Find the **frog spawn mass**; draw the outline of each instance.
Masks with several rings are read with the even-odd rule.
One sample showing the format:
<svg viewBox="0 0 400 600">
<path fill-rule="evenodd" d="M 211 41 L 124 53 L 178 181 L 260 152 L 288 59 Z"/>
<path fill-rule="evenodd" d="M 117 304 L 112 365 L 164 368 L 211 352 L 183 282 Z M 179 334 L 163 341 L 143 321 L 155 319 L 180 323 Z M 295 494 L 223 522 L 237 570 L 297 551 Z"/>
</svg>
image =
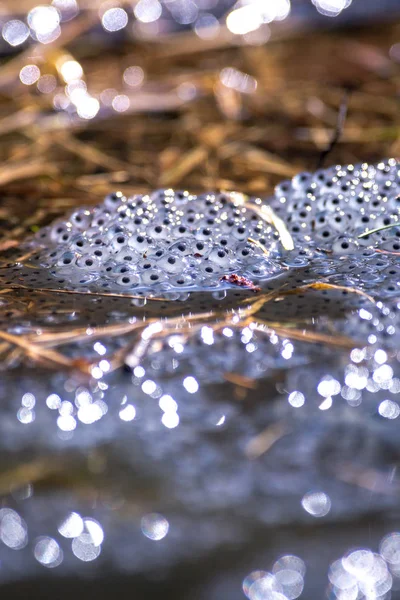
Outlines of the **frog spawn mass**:
<svg viewBox="0 0 400 600">
<path fill-rule="evenodd" d="M 275 188 L 275 194 L 270 203 L 275 212 L 283 218 L 298 246 L 311 245 L 341 256 L 355 253 L 366 247 L 375 247 L 379 245 L 380 249 L 395 251 L 400 249 L 399 231 L 391 227 L 398 223 L 400 212 L 400 166 L 394 158 L 375 165 L 363 164 L 356 165 L 336 166 L 311 173 L 300 173 L 290 181 L 284 181 Z M 379 231 L 366 235 L 368 231 L 374 232 Z"/>
<path fill-rule="evenodd" d="M 147 195 L 140 195 L 127 198 L 120 193 L 114 193 L 107 196 L 103 204 L 93 209 L 79 209 L 67 218 L 39 231 L 33 241 L 34 245 L 40 244 L 44 247 L 34 258 L 35 263 L 48 268 L 51 275 L 65 280 L 65 286 L 81 287 L 94 284 L 106 291 L 130 292 L 134 290 L 158 293 L 199 289 L 216 289 L 223 286 L 224 277 L 234 273 L 253 278 L 269 277 L 282 271 L 279 265 L 265 256 L 262 248 L 248 241 L 249 236 L 268 246 L 273 255 L 278 244 L 276 231 L 252 211 L 231 201 L 228 194 L 207 194 L 197 197 L 185 192 L 163 190 Z"/>
<path fill-rule="evenodd" d="M 102 205 L 92 208 L 76 210 L 66 218 L 40 230 L 30 242 L 30 249 L 37 250 L 29 260 L 38 267 L 45 267 L 52 279 L 68 289 L 98 289 L 125 294 L 140 293 L 161 295 L 173 292 L 176 298 L 185 299 L 188 292 L 226 289 L 233 286 L 234 276 L 244 277 L 256 285 L 261 285 L 292 268 L 303 267 L 311 263 L 321 277 L 333 271 L 341 284 L 356 278 L 370 282 L 376 270 L 381 272 L 382 254 L 376 254 L 376 249 L 394 253 L 400 249 L 400 229 L 393 227 L 398 222 L 400 211 L 400 168 L 394 158 L 376 165 L 337 166 L 312 173 L 302 173 L 276 187 L 274 196 L 266 201 L 285 224 L 293 238 L 294 250 L 286 251 L 282 246 L 279 232 L 261 216 L 263 201 L 254 198 L 246 202 L 240 193 L 209 193 L 198 196 L 171 190 L 160 190 L 147 195 L 136 195 L 128 198 L 119 192 L 108 195 Z M 379 228 L 377 233 L 364 234 Z"/>
</svg>

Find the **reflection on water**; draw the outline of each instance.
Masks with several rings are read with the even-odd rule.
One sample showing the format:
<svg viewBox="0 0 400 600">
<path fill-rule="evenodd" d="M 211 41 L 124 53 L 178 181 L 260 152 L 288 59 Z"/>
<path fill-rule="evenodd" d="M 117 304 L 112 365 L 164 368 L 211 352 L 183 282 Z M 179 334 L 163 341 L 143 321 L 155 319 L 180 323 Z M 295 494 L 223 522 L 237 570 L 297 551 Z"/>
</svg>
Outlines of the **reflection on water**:
<svg viewBox="0 0 400 600">
<path fill-rule="evenodd" d="M 366 547 L 356 530 L 342 531 L 330 549 L 322 539 L 314 550 L 325 547 L 325 585 L 339 598 L 373 597 L 373 591 L 388 590 L 397 585 L 396 522 L 399 487 L 396 467 L 400 451 L 397 432 L 399 380 L 396 303 L 392 301 L 367 308 L 352 308 L 348 323 L 324 317 L 313 320 L 314 329 L 324 331 L 335 327 L 331 346 L 285 337 L 270 329 L 259 330 L 250 324 L 215 327 L 213 322 L 201 326 L 192 337 L 176 334 L 152 341 L 136 366 L 129 370 L 109 368 L 113 352 L 122 348 L 129 366 L 136 339 L 92 338 L 96 330 L 67 348 L 70 355 L 89 349 L 101 373 L 93 378 L 75 371 L 63 374 L 42 368 L 21 367 L 4 373 L 1 393 L 0 435 L 3 459 L 0 487 L 5 499 L 0 521 L 1 557 L 4 577 L 15 579 L 46 567 L 62 574 L 76 572 L 77 564 L 112 564 L 113 572 L 164 572 L 182 562 L 243 546 L 251 557 L 240 567 L 244 592 L 249 599 L 296 598 L 320 577 L 313 569 L 313 549 L 303 554 L 287 540 L 281 545 L 278 537 L 268 543 L 270 532 L 303 527 L 305 536 L 321 525 L 385 515 L 372 544 Z M 372 557 L 370 566 L 354 573 L 356 556 L 343 554 L 359 546 Z M 352 333 L 360 345 L 352 349 L 335 346 L 334 339 L 341 329 Z M 311 308 L 322 291 L 311 290 L 306 293 Z M 148 543 L 162 544 L 156 558 Z M 241 583 L 231 595 L 241 599 Z M 21 556 L 18 569 L 14 568 L 16 551 Z M 265 560 L 267 547 L 276 554 Z M 390 326 L 396 333 L 384 336 Z M 227 577 L 231 577 L 229 566 L 224 567 Z"/>
</svg>

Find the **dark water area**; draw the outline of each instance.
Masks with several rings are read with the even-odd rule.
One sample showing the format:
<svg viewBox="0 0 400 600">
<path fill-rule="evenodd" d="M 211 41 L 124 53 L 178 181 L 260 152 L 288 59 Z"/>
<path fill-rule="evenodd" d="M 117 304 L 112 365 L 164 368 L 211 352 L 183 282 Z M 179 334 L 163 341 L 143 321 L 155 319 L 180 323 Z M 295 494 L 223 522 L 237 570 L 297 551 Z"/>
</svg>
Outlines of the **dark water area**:
<svg viewBox="0 0 400 600">
<path fill-rule="evenodd" d="M 259 235 L 264 235 L 251 261 L 238 255 L 257 226 L 249 207 L 228 199 L 229 210 L 239 210 L 234 227 L 246 228 L 244 240 L 234 238 L 234 272 L 260 287 L 259 292 L 221 280 L 233 270 L 224 262 L 214 279 L 202 278 L 204 264 L 218 264 L 219 256 L 214 254 L 224 222 L 220 196 L 186 197 L 184 207 L 196 202 L 198 223 L 190 224 L 188 246 L 203 229 L 202 206 L 217 210 L 207 255 L 196 256 L 193 264 L 181 258 L 178 276 L 198 274 L 193 289 L 181 296 L 173 277 L 149 290 L 135 279 L 136 289 L 121 292 L 118 272 L 113 280 L 100 262 L 93 280 L 81 283 L 75 276 L 81 260 L 77 250 L 72 263 L 57 262 L 77 239 L 55 240 L 59 224 L 39 232 L 10 255 L 1 269 L 2 347 L 6 357 L 0 388 L 0 493 L 0 555 L 3 597 L 68 598 L 70 594 L 143 598 L 284 600 L 297 598 L 384 599 L 400 597 L 399 437 L 398 433 L 400 377 L 397 232 L 399 169 L 394 159 L 375 166 L 359 165 L 300 176 L 278 188 L 269 203 L 284 222 L 295 249 L 283 249 L 283 233 L 261 219 Z M 102 232 L 107 261 L 118 261 L 107 231 L 116 224 L 114 207 Z M 250 270 L 264 261 L 270 268 L 257 276 Z M 90 227 L 87 223 L 82 234 L 91 249 Z M 58 253 L 51 266 L 47 262 L 54 244 Z M 122 217 L 126 237 L 137 239 Z M 109 282 L 112 290 L 104 295 L 99 285 Z M 148 245 L 156 252 L 162 242 L 152 240 Z M 153 212 L 164 210 L 158 195 Z M 64 227 L 73 234 L 73 225 L 67 216 Z M 139 261 L 131 272 L 141 277 Z M 144 270 L 157 274 L 157 265 Z"/>
</svg>

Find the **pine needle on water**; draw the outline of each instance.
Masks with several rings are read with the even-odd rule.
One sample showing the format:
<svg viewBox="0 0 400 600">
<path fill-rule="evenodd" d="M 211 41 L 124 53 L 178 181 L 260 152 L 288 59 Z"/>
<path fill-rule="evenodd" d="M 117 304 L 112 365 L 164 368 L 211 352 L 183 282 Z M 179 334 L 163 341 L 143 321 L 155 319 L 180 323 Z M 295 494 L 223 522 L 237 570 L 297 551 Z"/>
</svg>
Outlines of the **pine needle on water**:
<svg viewBox="0 0 400 600">
<path fill-rule="evenodd" d="M 270 206 L 263 204 L 259 210 L 257 206 L 257 210 L 255 212 L 263 219 L 270 224 L 275 228 L 279 235 L 280 240 L 285 250 L 289 251 L 294 249 L 294 244 L 293 239 L 288 230 L 283 220 L 279 217 L 276 214 Z"/>
<path fill-rule="evenodd" d="M 388 225 L 381 226 L 371 230 L 368 230 L 357 236 L 358 239 L 361 239 L 373 234 L 378 233 L 381 231 L 389 229 L 396 227 L 400 227 L 400 222 L 396 222 L 398 223 L 392 223 Z"/>
<path fill-rule="evenodd" d="M 259 248 L 265 255 L 269 256 L 270 253 L 265 246 L 262 245 L 259 241 L 249 237 L 248 240 L 248 242 Z"/>
<path fill-rule="evenodd" d="M 279 235 L 281 243 L 285 250 L 289 251 L 294 249 L 294 244 L 293 239 L 284 222 L 269 205 L 263 204 L 259 206 L 253 202 L 244 194 L 232 192 L 228 195 L 235 205 L 244 206 L 249 210 L 251 210 L 267 223 L 273 226 Z"/>
</svg>

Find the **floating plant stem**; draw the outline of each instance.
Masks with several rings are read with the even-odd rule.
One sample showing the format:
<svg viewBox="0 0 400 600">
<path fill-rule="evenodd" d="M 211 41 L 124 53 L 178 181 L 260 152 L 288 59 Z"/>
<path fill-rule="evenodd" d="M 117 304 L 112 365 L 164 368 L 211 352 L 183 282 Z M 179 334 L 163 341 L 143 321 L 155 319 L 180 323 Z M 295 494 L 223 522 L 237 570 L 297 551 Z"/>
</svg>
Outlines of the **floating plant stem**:
<svg viewBox="0 0 400 600">
<path fill-rule="evenodd" d="M 163 298 L 141 295 L 111 293 L 96 291 L 72 290 L 63 289 L 45 288 L 35 288 L 35 291 L 76 295 L 92 296 L 107 297 L 112 297 L 126 299 L 136 299 L 148 301 L 167 302 L 172 302 L 167 298 Z M 10 290 L 24 289 L 27 290 L 32 289 L 27 286 L 20 284 L 12 284 L 8 286 Z"/>
<path fill-rule="evenodd" d="M 246 195 L 242 194 L 234 194 L 234 202 L 235 204 L 244 206 L 258 215 L 263 220 L 274 227 L 277 232 L 278 232 L 280 240 L 284 249 L 289 251 L 294 249 L 294 244 L 293 239 L 284 222 L 275 212 L 271 207 L 265 204 L 259 206 L 250 201 Z"/>
<path fill-rule="evenodd" d="M 376 303 L 373 297 L 362 290 L 355 288 L 351 287 L 332 284 L 325 282 L 313 282 L 295 289 L 284 292 L 287 294 L 300 292 L 306 289 L 323 290 L 336 290 L 359 295 L 365 298 L 370 302 L 374 304 Z"/>
<path fill-rule="evenodd" d="M 304 329 L 298 329 L 286 327 L 283 327 L 278 324 L 258 319 L 256 325 L 252 327 L 256 331 L 269 333 L 273 332 L 279 336 L 298 341 L 309 343 L 318 343 L 350 350 L 354 348 L 357 344 L 353 339 L 340 335 L 331 335 Z M 260 327 L 261 324 L 264 327 Z"/>
<path fill-rule="evenodd" d="M 396 227 L 400 227 L 400 222 L 396 222 L 398 223 L 394 223 L 387 225 L 382 226 L 362 233 L 363 234 L 357 235 L 358 239 L 361 239 L 378 232 Z"/>
<path fill-rule="evenodd" d="M 292 289 L 287 289 L 286 284 L 277 289 L 263 294 L 257 297 L 258 298 L 254 301 L 247 299 L 242 301 L 241 304 L 247 304 L 246 308 L 242 309 L 242 316 L 250 317 L 250 316 L 254 315 L 267 303 L 282 297 L 299 294 L 308 289 L 321 290 L 332 290 L 343 291 L 359 295 L 365 298 L 370 302 L 375 304 L 374 298 L 365 292 L 356 288 L 341 286 L 324 282 L 314 282 Z"/>
<path fill-rule="evenodd" d="M 83 365 L 55 351 L 40 347 L 39 345 L 29 342 L 21 336 L 17 336 L 0 330 L 0 338 L 14 345 L 19 347 L 29 356 L 34 359 L 39 359 L 51 364 L 53 366 L 63 367 L 68 369 L 81 367 Z"/>
<path fill-rule="evenodd" d="M 283 220 L 279 217 L 276 214 L 271 207 L 264 204 L 258 213 L 261 217 L 269 223 L 275 228 L 279 235 L 280 240 L 284 249 L 289 251 L 294 249 L 294 244 L 293 239 L 286 226 Z"/>
<path fill-rule="evenodd" d="M 269 256 L 270 253 L 266 247 L 262 245 L 259 241 L 249 237 L 248 240 L 248 242 L 259 248 L 265 255 Z"/>
<path fill-rule="evenodd" d="M 94 328 L 88 333 L 88 327 L 79 328 L 66 331 L 49 331 L 43 332 L 39 337 L 35 334 L 29 335 L 28 339 L 38 344 L 48 347 L 55 347 L 67 344 L 75 343 L 81 341 L 93 340 L 125 335 L 134 331 L 145 325 L 141 322 L 128 323 L 124 323 Z"/>
<path fill-rule="evenodd" d="M 375 252 L 382 254 L 394 256 L 400 256 L 400 252 L 386 250 L 380 249 L 375 249 Z"/>
</svg>

